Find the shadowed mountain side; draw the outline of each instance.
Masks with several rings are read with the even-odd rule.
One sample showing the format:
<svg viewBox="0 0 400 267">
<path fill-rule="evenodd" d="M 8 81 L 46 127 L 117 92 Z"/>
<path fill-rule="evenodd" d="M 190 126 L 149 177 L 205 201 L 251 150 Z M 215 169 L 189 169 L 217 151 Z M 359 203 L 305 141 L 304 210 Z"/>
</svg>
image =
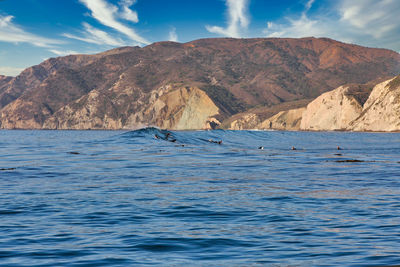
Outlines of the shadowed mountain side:
<svg viewBox="0 0 400 267">
<path fill-rule="evenodd" d="M 4 87 L 2 86 L 8 83 L 13 77 L 9 76 L 0 75 L 0 88 Z"/>
<path fill-rule="evenodd" d="M 94 128 L 98 129 L 135 128 L 146 125 L 184 129 L 190 129 L 194 126 L 210 127 L 211 120 L 213 126 L 235 114 L 260 106 L 272 107 L 281 103 L 313 98 L 342 84 L 355 83 L 364 83 L 381 77 L 392 76 L 400 72 L 400 54 L 389 50 L 369 48 L 347 44 L 324 38 L 280 39 L 276 38 L 244 39 L 220 38 L 222 39 L 203 39 L 183 44 L 171 42 L 160 42 L 142 48 L 136 47 L 124 47 L 93 55 L 76 55 L 49 59 L 41 64 L 27 69 L 18 76 L 6 81 L 0 78 L 0 118 L 1 128 L 73 128 L 81 129 Z M 198 97 L 210 110 L 202 109 L 198 107 L 190 108 Z M 186 116 L 197 115 L 195 124 L 188 124 L 192 119 Z M 175 100 L 167 96 L 172 94 Z"/>
</svg>

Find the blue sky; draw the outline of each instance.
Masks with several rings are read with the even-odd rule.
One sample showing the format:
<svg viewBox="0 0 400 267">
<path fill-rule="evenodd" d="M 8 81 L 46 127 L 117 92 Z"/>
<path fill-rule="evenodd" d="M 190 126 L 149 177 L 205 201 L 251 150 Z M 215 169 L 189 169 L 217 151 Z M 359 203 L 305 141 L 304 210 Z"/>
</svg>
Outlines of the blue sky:
<svg viewBox="0 0 400 267">
<path fill-rule="evenodd" d="M 0 75 L 16 75 L 26 67 L 37 64 L 48 58 L 78 53 L 95 53 L 121 46 L 144 46 L 154 42 L 167 40 L 186 42 L 200 38 L 221 37 L 234 37 L 238 38 L 255 37 L 327 37 L 346 42 L 372 47 L 388 48 L 400 52 L 400 0 L 222 0 L 0 0 Z"/>
</svg>

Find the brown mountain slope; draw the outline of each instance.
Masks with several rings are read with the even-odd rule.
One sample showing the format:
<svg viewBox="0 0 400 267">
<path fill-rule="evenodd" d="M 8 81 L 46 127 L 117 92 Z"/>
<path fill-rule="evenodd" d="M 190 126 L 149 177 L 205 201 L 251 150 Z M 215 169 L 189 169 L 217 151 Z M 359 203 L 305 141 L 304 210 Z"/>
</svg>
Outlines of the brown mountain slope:
<svg viewBox="0 0 400 267">
<path fill-rule="evenodd" d="M 199 89 L 205 92 L 219 110 L 211 120 L 222 120 L 239 112 L 259 106 L 271 106 L 284 102 L 313 98 L 342 84 L 353 83 L 362 83 L 382 77 L 391 76 L 400 73 L 400 54 L 389 50 L 368 48 L 347 44 L 324 38 L 280 39 L 239 39 L 223 38 L 221 39 L 203 39 L 183 44 L 171 42 L 160 42 L 142 48 L 136 47 L 123 47 L 95 55 L 77 55 L 50 59 L 39 65 L 27 69 L 18 76 L 5 83 L 0 82 L 0 122 L 2 128 L 51 128 L 70 128 L 131 128 L 149 124 L 158 126 L 167 125 L 173 129 L 179 120 L 179 129 L 185 128 L 181 118 L 173 117 L 177 114 L 192 114 L 182 112 L 190 107 L 193 98 L 181 96 L 182 92 L 195 92 Z M 172 98 L 167 96 L 182 97 L 174 114 L 167 110 Z M 209 99 L 201 98 L 205 103 L 209 103 Z M 162 120 L 169 120 L 169 124 L 163 124 Z M 63 123 L 67 117 L 70 123 Z M 164 93 L 166 96 L 158 101 Z M 102 124 L 106 119 L 110 122 Z M 91 122 L 96 118 L 96 123 Z"/>
</svg>

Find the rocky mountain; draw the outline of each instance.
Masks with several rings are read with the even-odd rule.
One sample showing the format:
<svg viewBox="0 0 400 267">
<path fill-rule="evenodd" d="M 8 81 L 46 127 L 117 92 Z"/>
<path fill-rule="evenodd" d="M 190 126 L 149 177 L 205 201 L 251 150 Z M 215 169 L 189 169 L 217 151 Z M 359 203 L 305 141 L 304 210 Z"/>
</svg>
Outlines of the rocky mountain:
<svg viewBox="0 0 400 267">
<path fill-rule="evenodd" d="M 353 84 L 341 86 L 331 91 L 324 93 L 311 102 L 305 107 L 283 111 L 265 120 L 254 125 L 250 122 L 242 125 L 242 128 L 289 130 L 328 131 L 336 130 L 357 131 L 400 131 L 400 75 L 382 82 L 372 82 L 365 84 Z M 236 120 L 241 121 L 251 116 L 255 117 L 257 114 L 246 114 Z M 231 124 L 235 126 L 236 121 Z"/>
<path fill-rule="evenodd" d="M 173 129 L 189 129 L 210 128 L 226 125 L 234 121 L 231 117 L 249 110 L 264 110 L 263 116 L 258 114 L 255 124 L 263 122 L 274 111 L 285 111 L 294 107 L 299 108 L 298 103 L 306 101 L 343 84 L 354 83 L 364 83 L 378 78 L 396 75 L 400 72 L 400 55 L 394 51 L 363 47 L 339 42 L 325 38 L 280 39 L 276 38 L 242 39 L 221 38 L 196 40 L 188 43 L 160 42 L 144 47 L 124 47 L 93 55 L 74 55 L 50 59 L 25 70 L 16 77 L 0 77 L 0 128 L 71 129 L 131 129 L 149 125 Z"/>
</svg>

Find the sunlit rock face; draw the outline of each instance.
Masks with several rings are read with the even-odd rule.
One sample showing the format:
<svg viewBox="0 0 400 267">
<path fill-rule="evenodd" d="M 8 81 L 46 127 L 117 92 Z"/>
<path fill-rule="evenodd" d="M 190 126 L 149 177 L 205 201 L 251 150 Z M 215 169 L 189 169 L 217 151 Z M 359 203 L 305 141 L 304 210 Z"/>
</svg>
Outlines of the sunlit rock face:
<svg viewBox="0 0 400 267">
<path fill-rule="evenodd" d="M 47 120 L 45 122 L 43 127 L 51 129 L 134 129 L 149 126 L 179 130 L 200 129 L 211 129 L 212 122 L 218 125 L 219 121 L 213 117 L 219 114 L 219 109 L 207 95 L 206 93 L 199 89 L 194 87 L 184 87 L 170 85 L 160 88 L 149 95 L 144 95 L 137 100 L 139 106 L 132 103 L 123 103 L 129 96 L 129 92 L 125 92 L 122 96 L 115 98 L 111 98 L 101 94 L 95 90 L 74 103 L 63 108 Z M 125 110 L 116 110 L 114 107 L 118 105 L 125 106 Z M 121 116 L 120 113 L 129 114 L 129 116 Z"/>
<path fill-rule="evenodd" d="M 256 115 L 258 114 L 250 113 L 246 113 L 248 114 L 244 114 L 238 118 L 232 121 L 229 125 L 228 129 L 233 130 L 238 130 L 253 129 L 257 129 L 260 122 L 260 118 Z"/>
<path fill-rule="evenodd" d="M 257 125 L 257 129 L 295 130 L 318 131 L 344 130 L 349 131 L 382 131 L 386 132 L 395 131 L 400 131 L 400 75 L 396 77 L 374 85 L 369 84 L 365 85 L 361 85 L 341 86 L 334 90 L 325 93 L 315 99 L 304 108 L 282 111 L 268 119 Z"/>
<path fill-rule="evenodd" d="M 362 105 L 352 96 L 347 95 L 348 87 L 342 86 L 334 90 L 323 94 L 310 103 L 302 115 L 300 126 L 300 130 L 314 130 L 318 131 L 323 130 L 343 130 L 347 128 L 350 122 L 356 119 L 362 113 Z"/>
<path fill-rule="evenodd" d="M 265 120 L 257 126 L 258 129 L 262 129 L 264 130 L 268 129 L 283 130 L 298 130 L 300 129 L 300 125 L 302 118 L 303 113 L 306 109 L 305 106 L 304 108 L 292 109 L 293 110 L 282 111 L 266 120 Z"/>
<path fill-rule="evenodd" d="M 364 106 L 360 117 L 349 124 L 348 130 L 359 131 L 400 131 L 400 75 L 395 78 L 381 83 L 375 86 Z"/>
</svg>

